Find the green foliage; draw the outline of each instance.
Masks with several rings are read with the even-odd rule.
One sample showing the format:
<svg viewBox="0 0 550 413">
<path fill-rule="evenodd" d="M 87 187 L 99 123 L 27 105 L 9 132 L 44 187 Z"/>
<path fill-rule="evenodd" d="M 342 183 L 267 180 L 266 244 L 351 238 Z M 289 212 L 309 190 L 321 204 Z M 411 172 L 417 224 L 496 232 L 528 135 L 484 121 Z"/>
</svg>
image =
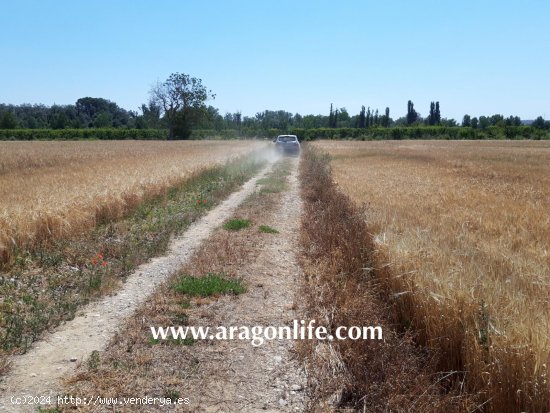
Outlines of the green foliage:
<svg viewBox="0 0 550 413">
<path fill-rule="evenodd" d="M 284 191 L 287 187 L 286 180 L 280 178 L 275 176 L 268 176 L 270 177 L 263 178 L 257 181 L 258 184 L 263 186 L 260 190 L 260 194 L 269 193 L 278 193 Z"/>
<path fill-rule="evenodd" d="M 168 398 L 172 400 L 176 400 L 181 397 L 180 394 L 180 392 L 176 389 L 166 389 L 164 393 L 164 397 Z"/>
<path fill-rule="evenodd" d="M 472 127 L 449 126 L 447 121 L 443 118 L 441 126 L 427 126 L 423 125 L 413 126 L 380 127 L 362 128 L 324 128 L 310 129 L 292 128 L 285 131 L 274 129 L 263 132 L 243 130 L 243 137 L 249 137 L 272 138 L 280 134 L 287 133 L 297 135 L 300 141 L 310 141 L 320 139 L 336 140 L 341 139 L 374 140 L 426 139 L 446 139 L 450 140 L 463 139 L 479 140 L 484 139 L 550 139 L 550 134 L 547 129 L 540 129 L 530 126 L 486 126 L 482 128 L 477 118 L 472 118 Z M 208 133 L 204 133 L 200 138 L 207 138 Z M 220 136 L 214 134 L 210 137 Z"/>
<path fill-rule="evenodd" d="M 190 138 L 191 134 L 191 126 L 189 117 L 184 110 L 175 114 L 171 124 L 169 139 L 180 140 L 186 140 Z"/>
<path fill-rule="evenodd" d="M 264 131 L 243 128 L 240 138 L 258 138 L 271 139 L 277 135 L 286 133 L 297 135 L 300 141 L 310 141 L 320 139 L 396 140 L 403 139 L 470 139 L 474 140 L 489 139 L 550 139 L 550 125 L 547 121 L 543 129 L 530 126 L 491 126 L 487 124 L 482 128 L 479 118 L 471 118 L 471 127 L 459 127 L 445 119 L 441 121 L 441 126 L 427 126 L 421 125 L 408 127 L 404 126 L 360 128 L 316 128 L 312 129 L 298 128 L 292 128 L 284 130 L 276 129 L 271 129 Z M 237 138 L 237 130 L 194 130 L 190 139 L 232 139 Z M 386 115 L 381 115 L 382 121 Z"/>
<path fill-rule="evenodd" d="M 252 225 L 251 221 L 246 219 L 233 218 L 226 222 L 223 226 L 224 229 L 231 231 L 238 231 L 238 230 L 246 228 Z"/>
<path fill-rule="evenodd" d="M 161 109 L 159 105 L 153 101 L 149 101 L 148 105 L 142 103 L 141 107 L 142 115 L 136 118 L 136 128 L 141 129 L 149 129 L 147 128 L 160 129 L 161 127 Z"/>
<path fill-rule="evenodd" d="M 539 116 L 533 121 L 532 126 L 533 127 L 539 129 L 549 129 L 550 124 L 549 126 L 548 122 L 545 122 L 544 118 L 541 116 Z"/>
<path fill-rule="evenodd" d="M 149 129 L 128 129 L 103 128 L 99 129 L 5 129 L 0 129 L 0 140 L 86 140 L 90 139 L 103 140 L 164 140 L 168 138 L 168 131 L 164 129 L 159 130 Z"/>
<path fill-rule="evenodd" d="M 397 140 L 404 139 L 550 139 L 548 121 L 531 126 L 490 126 L 481 119 L 472 118 L 470 127 L 444 126 L 444 119 L 441 126 L 432 126 L 351 128 L 317 128 L 313 129 L 291 128 L 286 130 L 272 129 L 261 131 L 249 128 L 243 128 L 240 135 L 237 130 L 232 129 L 216 130 L 192 130 L 189 139 L 223 139 L 256 138 L 270 139 L 280 134 L 287 133 L 297 135 L 300 141 L 307 141 L 321 139 Z M 123 129 L 105 128 L 103 129 L 0 129 L 0 140 L 152 140 L 166 140 L 168 136 L 168 129 Z"/>
<path fill-rule="evenodd" d="M 192 337 L 187 337 L 184 339 L 179 338 L 176 340 L 174 340 L 176 344 L 178 344 L 186 346 L 192 346 L 197 341 Z"/>
<path fill-rule="evenodd" d="M 177 292 L 193 296 L 205 297 L 220 294 L 232 294 L 239 295 L 247 290 L 239 279 L 229 279 L 224 276 L 224 274 L 217 274 L 209 273 L 202 277 L 196 277 L 188 275 L 181 276 L 175 283 L 174 288 Z"/>
<path fill-rule="evenodd" d="M 94 128 L 106 128 L 112 125 L 112 119 L 111 115 L 107 112 L 103 112 L 99 114 L 98 114 L 93 123 Z"/>
<path fill-rule="evenodd" d="M 433 102 L 433 100 L 430 104 L 430 109 L 429 114 L 425 121 L 427 124 L 431 126 L 438 125 L 441 123 L 441 118 L 440 111 L 439 102 Z"/>
<path fill-rule="evenodd" d="M 267 225 L 260 225 L 259 227 L 259 231 L 263 233 L 268 233 L 275 234 L 279 233 L 279 231 Z"/>
<path fill-rule="evenodd" d="M 165 82 L 159 83 L 152 88 L 150 92 L 152 102 L 164 110 L 164 114 L 168 122 L 169 128 L 169 139 L 187 139 L 190 137 L 192 126 L 206 109 L 205 103 L 208 99 L 216 97 L 213 93 L 202 85 L 202 80 L 183 73 L 172 73 Z"/>
<path fill-rule="evenodd" d="M 357 123 L 357 127 L 361 128 L 365 128 L 366 126 L 366 119 L 365 110 L 365 106 L 362 106 Z"/>
<path fill-rule="evenodd" d="M 77 100 L 74 109 L 74 114 L 70 112 L 70 106 L 64 110 L 60 107 L 64 114 L 71 117 L 75 117 L 78 121 L 79 126 L 84 127 L 95 127 L 99 128 L 114 127 L 120 127 L 128 124 L 133 114 L 121 108 L 115 103 L 103 98 L 84 97 Z"/>
<path fill-rule="evenodd" d="M 8 111 L 5 112 L 0 115 L 0 128 L 3 129 L 15 129 L 17 126 L 17 120 L 15 116 L 12 112 Z"/>
<path fill-rule="evenodd" d="M 100 355 L 99 351 L 95 350 L 93 350 L 88 360 L 88 368 L 91 370 L 97 370 L 100 364 Z"/>
<path fill-rule="evenodd" d="M 418 113 L 414 110 L 414 106 L 413 102 L 409 99 L 407 106 L 407 115 L 406 117 L 407 125 L 411 125 L 415 123 L 418 119 Z"/>
<path fill-rule="evenodd" d="M 531 126 L 519 126 L 511 125 L 508 119 L 504 120 L 500 126 L 491 126 L 487 117 L 472 118 L 470 126 L 458 127 L 443 118 L 441 126 L 410 126 L 383 127 L 382 123 L 385 122 L 385 115 L 381 115 L 381 127 L 359 128 L 311 128 L 269 129 L 264 131 L 251 128 L 243 128 L 240 133 L 234 129 L 224 129 L 220 130 L 208 129 L 194 130 L 190 132 L 189 139 L 223 139 L 256 138 L 271 139 L 277 135 L 286 133 L 297 135 L 300 141 L 308 141 L 320 139 L 398 140 L 404 139 L 550 139 L 550 123 L 542 118 Z M 130 129 L 100 128 L 93 129 L 0 129 L 0 140 L 168 140 L 168 129 Z"/>
<path fill-rule="evenodd" d="M 290 172 L 291 165 L 288 159 L 277 162 L 276 165 L 275 163 L 273 170 L 265 177 L 258 180 L 257 184 L 261 186 L 259 193 L 260 195 L 272 193 L 278 193 L 283 191 L 287 189 L 287 178 Z"/>
</svg>

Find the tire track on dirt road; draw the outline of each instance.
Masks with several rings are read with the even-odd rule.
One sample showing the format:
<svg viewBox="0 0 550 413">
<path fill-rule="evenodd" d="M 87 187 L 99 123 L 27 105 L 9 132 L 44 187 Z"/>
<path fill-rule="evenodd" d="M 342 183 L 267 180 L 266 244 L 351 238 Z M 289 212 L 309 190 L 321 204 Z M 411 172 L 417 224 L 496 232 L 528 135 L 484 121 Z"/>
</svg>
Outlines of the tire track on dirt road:
<svg viewBox="0 0 550 413">
<path fill-rule="evenodd" d="M 192 355 L 197 358 L 200 369 L 186 379 L 186 390 L 191 400 L 192 411 L 213 413 L 230 412 L 303 412 L 306 408 L 308 398 L 306 373 L 295 351 L 296 342 L 292 340 L 266 340 L 261 346 L 253 346 L 249 340 L 231 340 L 227 341 L 215 341 L 209 345 L 197 346 Z M 243 266 L 237 273 L 247 284 L 247 292 L 235 298 L 226 297 L 199 311 L 195 317 L 191 316 L 194 325 L 247 326 L 290 326 L 294 320 L 299 318 L 296 308 L 300 299 L 297 295 L 302 276 L 302 271 L 297 258 L 299 229 L 302 210 L 302 202 L 299 191 L 298 170 L 299 159 L 291 159 L 291 171 L 287 178 L 288 189 L 283 192 L 277 206 L 267 214 L 256 219 L 277 229 L 280 233 L 266 237 L 264 241 L 257 240 L 256 248 L 260 250 L 258 256 Z"/>
<path fill-rule="evenodd" d="M 117 293 L 94 302 L 82 308 L 74 319 L 64 324 L 45 336 L 43 340 L 36 342 L 28 352 L 11 360 L 11 370 L 0 384 L 0 411 L 13 412 L 36 411 L 38 406 L 12 405 L 11 396 L 56 396 L 61 389 L 60 379 L 70 375 L 79 361 L 83 361 L 94 351 L 102 351 L 120 326 L 153 292 L 155 288 L 181 267 L 192 255 L 195 250 L 207 239 L 216 228 L 229 218 L 241 203 L 255 190 L 256 182 L 268 172 L 272 164 L 269 164 L 263 171 L 243 185 L 242 189 L 232 194 L 228 198 L 202 218 L 191 225 L 187 231 L 173 240 L 166 256 L 156 258 L 141 266 L 127 278 L 123 286 Z"/>
</svg>

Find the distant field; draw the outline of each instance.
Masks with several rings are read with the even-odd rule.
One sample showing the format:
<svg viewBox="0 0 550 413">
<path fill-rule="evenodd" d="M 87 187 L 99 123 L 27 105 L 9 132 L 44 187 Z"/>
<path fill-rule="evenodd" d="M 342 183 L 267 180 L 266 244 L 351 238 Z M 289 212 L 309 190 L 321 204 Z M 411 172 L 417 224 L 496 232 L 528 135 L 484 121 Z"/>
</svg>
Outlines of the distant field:
<svg viewBox="0 0 550 413">
<path fill-rule="evenodd" d="M 324 142 L 313 144 L 332 155 L 333 175 L 343 190 L 359 203 L 366 203 L 366 219 L 378 246 L 376 266 L 388 265 L 387 277 L 383 281 L 396 305 L 398 315 L 404 324 L 414 326 L 421 342 L 443 349 L 444 367 L 450 370 L 467 370 L 466 377 L 471 388 L 495 399 L 497 409 L 517 405 L 541 406 L 550 396 L 548 373 L 550 352 L 550 142 L 475 141 Z"/>
<path fill-rule="evenodd" d="M 177 142 L 155 141 L 94 141 L 90 142 L 0 142 L 0 261 L 6 261 L 14 247 L 23 248 L 46 239 L 75 234 L 95 226 L 97 222 L 118 218 L 146 197 L 161 193 L 174 184 L 183 180 L 194 172 L 252 150 L 260 144 L 250 141 L 193 141 Z"/>
</svg>

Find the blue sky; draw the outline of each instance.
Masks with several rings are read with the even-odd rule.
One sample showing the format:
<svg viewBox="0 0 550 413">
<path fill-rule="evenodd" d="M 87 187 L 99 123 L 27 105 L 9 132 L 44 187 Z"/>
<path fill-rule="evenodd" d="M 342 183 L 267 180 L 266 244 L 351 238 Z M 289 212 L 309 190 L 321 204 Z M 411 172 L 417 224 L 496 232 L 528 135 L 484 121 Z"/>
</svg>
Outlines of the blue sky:
<svg viewBox="0 0 550 413">
<path fill-rule="evenodd" d="M 550 118 L 550 2 L 543 0 L 521 1 L 340 1 L 182 1 L 52 1 L 0 0 L 0 103 L 19 103 L 69 104 L 84 96 L 108 98 L 126 109 L 135 110 L 148 99 L 148 92 L 153 82 L 166 79 L 171 72 L 183 72 L 200 78 L 217 96 L 211 103 L 223 113 L 238 111 L 252 117 L 257 111 L 282 109 L 303 114 L 327 114 L 331 102 L 355 115 L 363 105 L 382 110 L 389 105 L 392 118 L 404 116 L 409 98 L 424 117 L 431 101 L 440 100 L 442 116 L 460 119 L 466 112 L 474 116 L 498 113 L 530 119 L 540 115 Z"/>
</svg>

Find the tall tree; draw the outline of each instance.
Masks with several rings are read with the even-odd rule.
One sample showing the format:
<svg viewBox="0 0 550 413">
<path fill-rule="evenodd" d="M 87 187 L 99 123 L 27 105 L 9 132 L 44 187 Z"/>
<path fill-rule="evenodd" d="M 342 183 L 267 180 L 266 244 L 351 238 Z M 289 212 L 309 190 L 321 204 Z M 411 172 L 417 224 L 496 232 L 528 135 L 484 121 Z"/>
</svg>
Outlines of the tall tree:
<svg viewBox="0 0 550 413">
<path fill-rule="evenodd" d="M 242 126 L 242 113 L 239 111 L 237 111 L 234 116 L 235 122 L 240 135 L 241 134 Z"/>
<path fill-rule="evenodd" d="M 168 122 L 169 128 L 169 139 L 185 139 L 189 137 L 191 132 L 191 128 L 197 117 L 198 113 L 206 109 L 205 102 L 211 98 L 215 98 L 215 95 L 202 84 L 202 80 L 182 73 L 172 73 L 164 83 L 159 83 L 150 90 L 151 100 L 161 107 Z"/>
<path fill-rule="evenodd" d="M 495 126 L 503 126 L 504 124 L 504 119 L 503 115 L 499 114 L 496 114 L 489 117 L 489 121 L 490 125 Z"/>
<path fill-rule="evenodd" d="M 383 116 L 382 125 L 384 127 L 389 127 L 390 125 L 390 111 L 389 107 L 386 107 L 385 111 L 385 115 Z"/>
<path fill-rule="evenodd" d="M 55 129 L 63 129 L 67 127 L 69 123 L 69 118 L 65 112 L 64 107 L 57 105 L 53 105 L 50 110 L 48 117 L 48 124 L 50 128 Z"/>
<path fill-rule="evenodd" d="M 333 128 L 335 127 L 334 116 L 333 108 L 333 104 L 331 103 L 330 109 L 329 120 L 329 128 Z"/>
<path fill-rule="evenodd" d="M 358 127 L 361 128 L 365 128 L 366 126 L 365 107 L 366 106 L 362 106 L 361 109 L 359 116 L 359 122 Z"/>
<path fill-rule="evenodd" d="M 162 109 L 154 100 L 150 100 L 147 105 L 142 103 L 141 110 L 145 128 L 160 128 L 160 118 Z"/>
<path fill-rule="evenodd" d="M 490 122 L 488 118 L 489 117 L 484 116 L 480 116 L 479 119 L 479 125 L 480 129 L 486 129 L 489 125 L 490 127 Z"/>
<path fill-rule="evenodd" d="M 543 117 L 542 116 L 538 116 L 532 123 L 531 126 L 535 128 L 541 129 L 545 129 L 546 125 L 546 123 Z"/>
<path fill-rule="evenodd" d="M 370 128 L 371 123 L 371 119 L 372 115 L 370 111 L 370 105 L 369 108 L 367 110 L 367 117 L 366 121 L 367 125 L 367 128 Z"/>
<path fill-rule="evenodd" d="M 428 124 L 430 125 L 434 125 L 435 123 L 435 103 L 432 101 L 430 104 L 430 109 L 428 119 Z"/>
<path fill-rule="evenodd" d="M 466 114 L 465 114 L 463 118 L 462 125 L 462 127 L 470 127 L 472 126 L 471 119 L 470 115 Z"/>
<path fill-rule="evenodd" d="M 435 124 L 438 125 L 441 123 L 441 119 L 440 106 L 439 101 L 436 101 L 435 108 Z"/>
<path fill-rule="evenodd" d="M 346 108 L 344 107 L 343 107 L 338 110 L 338 115 L 339 127 L 349 127 L 350 125 L 350 117 L 348 112 Z"/>
<path fill-rule="evenodd" d="M 511 115 L 507 118 L 506 118 L 504 122 L 506 126 L 521 126 L 521 121 L 520 117 Z"/>
<path fill-rule="evenodd" d="M 418 113 L 415 111 L 413 102 L 410 99 L 408 102 L 407 111 L 406 122 L 407 120 L 407 125 L 411 125 L 418 120 Z"/>
<path fill-rule="evenodd" d="M 78 99 L 75 105 L 76 115 L 80 124 L 86 127 L 98 127 L 99 124 L 102 127 L 119 127 L 127 124 L 130 118 L 130 114 L 125 110 L 121 108 L 115 103 L 103 98 L 98 98 L 86 97 Z M 67 113 L 64 114 L 68 117 Z"/>
<path fill-rule="evenodd" d="M 93 127 L 95 119 L 100 113 L 109 111 L 109 101 L 102 98 L 85 97 L 77 100 L 75 105 L 76 109 L 77 116 L 81 119 L 82 124 L 86 127 Z"/>
</svg>

